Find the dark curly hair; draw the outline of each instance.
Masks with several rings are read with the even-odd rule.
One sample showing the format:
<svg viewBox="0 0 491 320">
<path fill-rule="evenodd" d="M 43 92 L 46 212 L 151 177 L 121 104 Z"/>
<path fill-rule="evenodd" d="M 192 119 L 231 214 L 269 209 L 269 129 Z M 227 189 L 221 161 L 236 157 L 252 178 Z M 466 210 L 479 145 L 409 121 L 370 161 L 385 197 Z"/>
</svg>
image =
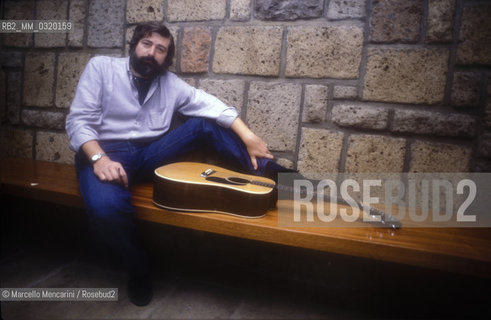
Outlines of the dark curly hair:
<svg viewBox="0 0 491 320">
<path fill-rule="evenodd" d="M 151 21 L 149 22 L 144 22 L 137 25 L 135 29 L 132 37 L 130 41 L 128 42 L 129 46 L 129 52 L 130 56 L 133 54 L 137 45 L 140 40 L 146 37 L 151 36 L 151 34 L 155 32 L 165 38 L 169 38 L 170 40 L 167 55 L 164 62 L 162 67 L 164 71 L 168 69 L 172 64 L 175 51 L 175 46 L 173 37 L 169 30 L 162 22 L 156 21 Z"/>
</svg>

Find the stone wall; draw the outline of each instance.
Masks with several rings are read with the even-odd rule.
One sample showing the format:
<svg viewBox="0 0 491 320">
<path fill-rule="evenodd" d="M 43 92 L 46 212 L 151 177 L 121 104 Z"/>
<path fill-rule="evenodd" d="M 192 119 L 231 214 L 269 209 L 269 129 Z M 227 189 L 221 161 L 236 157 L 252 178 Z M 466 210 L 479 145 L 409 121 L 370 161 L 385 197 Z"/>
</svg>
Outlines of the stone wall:
<svg viewBox="0 0 491 320">
<path fill-rule="evenodd" d="M 135 23 L 148 20 L 164 20 L 177 40 L 177 53 L 173 70 L 192 84 L 209 92 L 237 108 L 250 127 L 266 140 L 280 163 L 295 168 L 312 177 L 328 172 L 491 171 L 491 3 L 487 1 L 441 0 L 174 0 L 25 0 L 2 2 L 2 19 L 69 19 L 75 23 L 75 30 L 68 34 L 2 34 L 0 59 L 1 155 L 71 163 L 73 158 L 64 129 L 64 124 L 79 76 L 90 57 L 97 55 L 125 56 L 127 51 L 126 40 L 131 36 Z"/>
</svg>

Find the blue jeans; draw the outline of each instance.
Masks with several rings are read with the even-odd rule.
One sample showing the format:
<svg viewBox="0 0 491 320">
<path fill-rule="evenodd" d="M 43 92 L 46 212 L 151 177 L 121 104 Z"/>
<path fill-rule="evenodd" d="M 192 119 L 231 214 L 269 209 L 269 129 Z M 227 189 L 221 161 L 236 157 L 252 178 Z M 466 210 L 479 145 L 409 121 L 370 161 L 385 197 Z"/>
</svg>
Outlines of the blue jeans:
<svg viewBox="0 0 491 320">
<path fill-rule="evenodd" d="M 206 145 L 212 148 L 226 160 L 236 163 L 246 172 L 273 177 L 276 172 L 287 170 L 268 159 L 258 159 L 258 170 L 254 171 L 247 151 L 243 143 L 233 131 L 221 127 L 211 121 L 200 118 L 191 118 L 179 127 L 154 141 L 145 143 L 132 141 L 99 141 L 100 145 L 106 154 L 114 161 L 120 162 L 126 171 L 130 185 L 143 179 L 152 179 L 153 171 L 158 167 L 176 161 L 183 155 Z M 121 257 L 131 273 L 136 274 L 144 274 L 148 272 L 148 265 L 144 252 L 141 248 L 136 231 L 134 209 L 131 202 L 131 194 L 128 188 L 118 184 L 100 181 L 93 172 L 93 167 L 84 153 L 80 150 L 75 159 L 80 191 L 85 204 L 90 226 L 98 237 L 102 241 L 115 253 Z"/>
</svg>

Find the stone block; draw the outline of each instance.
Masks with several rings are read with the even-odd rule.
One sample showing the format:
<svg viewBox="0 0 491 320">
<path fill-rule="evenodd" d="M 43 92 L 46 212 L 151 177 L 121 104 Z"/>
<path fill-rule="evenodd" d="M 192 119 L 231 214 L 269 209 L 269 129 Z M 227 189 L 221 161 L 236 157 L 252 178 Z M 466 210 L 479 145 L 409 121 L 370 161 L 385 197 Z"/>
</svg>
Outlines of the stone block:
<svg viewBox="0 0 491 320">
<path fill-rule="evenodd" d="M 128 23 L 137 23 L 145 21 L 163 21 L 163 9 L 161 0 L 128 0 L 126 6 L 126 19 Z"/>
<path fill-rule="evenodd" d="M 71 0 L 69 7 L 69 19 L 73 24 L 73 29 L 68 35 L 68 45 L 71 47 L 83 47 L 84 34 L 85 28 L 86 6 L 86 0 Z"/>
<path fill-rule="evenodd" d="M 402 172 L 404 163 L 405 147 L 406 142 L 405 139 L 388 137 L 375 135 L 351 135 L 349 139 L 347 154 L 345 171 L 351 173 L 381 173 Z"/>
<path fill-rule="evenodd" d="M 27 126 L 34 127 L 49 129 L 56 129 L 60 130 L 64 129 L 65 125 L 65 113 L 36 110 L 23 110 L 21 116 L 23 124 Z"/>
<path fill-rule="evenodd" d="M 208 72 L 211 44 L 211 29 L 204 27 L 191 27 L 189 28 L 184 28 L 183 33 L 183 37 L 181 47 L 181 57 L 180 64 L 181 72 L 193 73 Z"/>
<path fill-rule="evenodd" d="M 332 110 L 332 121 L 340 126 L 378 130 L 382 130 L 387 127 L 389 116 L 389 110 L 385 108 L 350 103 L 344 104 L 345 103 L 335 105 Z"/>
<path fill-rule="evenodd" d="M 446 82 L 446 77 L 449 53 L 447 49 L 439 48 L 411 48 L 407 49 L 391 48 L 384 49 L 374 48 L 369 48 L 365 79 L 364 78 L 363 100 L 409 103 L 421 103 L 430 104 L 439 103 L 443 101 Z"/>
<path fill-rule="evenodd" d="M 323 179 L 327 173 L 337 173 L 343 144 L 343 133 L 329 130 L 308 128 L 302 128 L 302 132 L 297 169 L 305 176 L 310 179 Z"/>
<path fill-rule="evenodd" d="M 475 118 L 469 115 L 453 113 L 441 113 L 429 111 L 417 110 L 396 110 L 394 116 L 391 127 L 391 132 L 406 133 L 410 133 L 426 135 L 431 135 L 455 137 L 474 137 L 476 134 L 477 122 Z"/>
<path fill-rule="evenodd" d="M 66 163 L 70 164 L 74 163 L 74 153 L 69 148 L 69 141 L 68 136 L 64 133 L 60 133 L 46 132 L 40 131 L 42 132 L 37 132 L 36 139 L 36 159 L 39 160 L 62 163 Z"/>
<path fill-rule="evenodd" d="M 481 76 L 479 73 L 467 72 L 456 72 L 454 76 L 451 94 L 451 104 L 454 106 L 476 106 L 479 102 L 481 86 Z"/>
<path fill-rule="evenodd" d="M 222 27 L 218 32 L 216 39 L 214 60 L 213 63 L 213 72 L 218 73 L 241 74 L 269 76 L 276 76 L 279 74 L 282 31 L 281 27 L 257 26 L 250 27 Z"/>
<path fill-rule="evenodd" d="M 326 121 L 327 116 L 328 100 L 328 87 L 321 85 L 308 85 L 305 87 L 304 110 L 303 108 L 302 122 L 318 123 Z"/>
<path fill-rule="evenodd" d="M 0 129 L 0 158 L 7 157 L 32 158 L 33 146 L 33 132 L 29 130 L 19 129 L 15 129 L 11 127 L 7 126 L 2 126 Z"/>
<path fill-rule="evenodd" d="M 21 72 L 11 72 L 7 74 L 7 95 L 6 93 L 7 118 L 10 124 L 20 124 L 20 112 L 22 104 L 21 87 L 22 89 L 22 76 Z"/>
<path fill-rule="evenodd" d="M 411 43 L 418 42 L 421 23 L 423 15 L 423 0 L 414 0 L 410 1 L 404 0 L 398 0 L 386 1 L 374 0 L 372 3 L 372 15 L 370 18 L 370 26 L 369 33 L 370 41 L 375 42 L 400 42 Z"/>
<path fill-rule="evenodd" d="M 36 3 L 36 20 L 67 20 L 67 14 L 68 0 L 37 0 Z M 34 36 L 34 46 L 37 47 L 49 48 L 58 47 L 65 47 L 66 37 L 67 33 L 36 33 Z"/>
<path fill-rule="evenodd" d="M 361 58 L 363 42 L 363 30 L 357 26 L 338 26 L 316 27 L 305 26 L 305 27 L 291 27 L 288 32 L 287 51 L 286 76 L 293 77 L 332 78 L 346 79 L 357 78 Z"/>
<path fill-rule="evenodd" d="M 210 0 L 206 1 L 198 0 L 167 0 L 167 21 L 173 22 L 174 21 L 195 21 L 218 20 L 224 19 L 226 15 L 226 0 Z"/>
<path fill-rule="evenodd" d="M 358 98 L 358 91 L 357 87 L 347 86 L 334 86 L 333 93 L 333 98 L 336 99 L 354 99 Z"/>
<path fill-rule="evenodd" d="M 33 1 L 29 0 L 6 0 L 3 5 L 3 15 L 1 18 L 5 20 L 34 20 L 33 11 Z M 31 43 L 32 35 L 31 33 L 11 34 L 4 33 L 6 34 L 0 34 L 2 38 L 2 42 L 3 46 L 10 47 L 29 47 Z"/>
<path fill-rule="evenodd" d="M 53 91 L 55 54 L 47 52 L 45 53 L 26 53 L 24 73 L 24 83 L 23 92 L 24 104 L 29 106 L 48 107 L 53 105 Z"/>
<path fill-rule="evenodd" d="M 329 19 L 344 19 L 357 18 L 361 18 L 365 16 L 365 12 L 366 0 L 330 0 L 329 5 L 328 13 L 327 15 Z"/>
<path fill-rule="evenodd" d="M 255 5 L 255 18 L 262 20 L 270 20 L 285 21 L 301 19 L 309 19 L 321 17 L 323 13 L 323 0 L 306 0 L 302 1 L 294 0 L 256 0 Z"/>
<path fill-rule="evenodd" d="M 276 161 L 276 163 L 284 167 L 284 168 L 293 169 L 294 167 L 293 161 L 289 160 L 291 159 L 282 158 L 278 158 Z"/>
<path fill-rule="evenodd" d="M 467 172 L 469 168 L 469 164 L 471 155 L 471 149 L 464 146 L 416 141 L 411 146 L 411 158 L 409 172 Z"/>
<path fill-rule="evenodd" d="M 230 5 L 230 20 L 235 21 L 246 21 L 250 20 L 251 14 L 251 1 L 253 0 L 231 0 Z"/>
<path fill-rule="evenodd" d="M 60 53 L 58 60 L 56 92 L 55 106 L 59 108 L 69 108 L 75 95 L 77 85 L 81 75 L 91 57 L 89 53 L 82 53 Z"/>
<path fill-rule="evenodd" d="M 122 47 L 124 38 L 124 28 L 125 0 L 115 0 L 111 1 L 97 0 L 93 0 L 89 2 L 88 19 L 88 28 L 87 45 L 90 47 L 103 48 Z"/>
<path fill-rule="evenodd" d="M 485 6 L 480 6 L 464 7 L 460 31 L 459 34 L 459 44 L 457 50 L 457 63 L 464 65 L 491 65 L 491 8 L 490 4 Z"/>
<path fill-rule="evenodd" d="M 23 63 L 23 61 L 22 63 L 23 57 L 22 53 L 18 52 L 1 52 L 0 55 L 0 66 L 3 67 L 9 67 L 13 68 L 22 67 Z"/>
<path fill-rule="evenodd" d="M 455 8 L 455 0 L 430 0 L 429 2 L 428 23 L 427 21 L 428 26 L 426 38 L 426 42 L 432 43 L 433 42 L 451 42 L 453 38 L 452 34 L 453 30 L 453 19 Z"/>
<path fill-rule="evenodd" d="M 482 157 L 491 158 L 491 134 L 490 132 L 486 132 L 480 136 L 478 146 L 478 155 Z"/>
<path fill-rule="evenodd" d="M 226 104 L 232 106 L 236 108 L 240 114 L 244 99 L 245 83 L 243 80 L 233 79 L 235 80 L 218 80 L 206 79 L 200 81 L 200 88 L 206 92 L 211 94 L 215 96 Z"/>
<path fill-rule="evenodd" d="M 295 150 L 301 95 L 301 88 L 300 84 L 286 83 L 252 82 L 249 91 L 247 115 L 248 124 L 255 133 L 266 141 L 270 150 L 277 151 L 291 151 Z"/>
</svg>

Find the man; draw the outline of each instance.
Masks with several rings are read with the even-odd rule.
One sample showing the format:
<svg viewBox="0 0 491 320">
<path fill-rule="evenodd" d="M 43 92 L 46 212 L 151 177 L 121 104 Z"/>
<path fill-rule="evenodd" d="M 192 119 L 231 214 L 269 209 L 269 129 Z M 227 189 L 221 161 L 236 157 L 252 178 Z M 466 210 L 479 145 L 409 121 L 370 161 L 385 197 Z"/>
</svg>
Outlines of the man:
<svg viewBox="0 0 491 320">
<path fill-rule="evenodd" d="M 70 139 L 70 146 L 76 153 L 75 159 L 80 191 L 85 203 L 90 223 L 100 238 L 122 257 L 129 269 L 128 293 L 131 301 L 137 305 L 149 304 L 153 294 L 147 261 L 138 241 L 134 221 L 134 211 L 128 186 L 143 178 L 151 178 L 154 168 L 175 161 L 179 156 L 196 149 L 204 143 L 215 149 L 223 158 L 237 163 L 246 171 L 271 176 L 284 169 L 270 160 L 274 157 L 268 150 L 265 142 L 253 133 L 238 116 L 235 108 L 227 106 L 216 98 L 192 87 L 167 70 L 174 56 L 174 40 L 168 29 L 158 21 L 138 24 L 130 43 L 130 57 L 124 58 L 98 57 L 92 58 L 81 76 L 65 127 Z M 191 118 L 175 130 L 169 131 L 175 111 Z"/>
</svg>

